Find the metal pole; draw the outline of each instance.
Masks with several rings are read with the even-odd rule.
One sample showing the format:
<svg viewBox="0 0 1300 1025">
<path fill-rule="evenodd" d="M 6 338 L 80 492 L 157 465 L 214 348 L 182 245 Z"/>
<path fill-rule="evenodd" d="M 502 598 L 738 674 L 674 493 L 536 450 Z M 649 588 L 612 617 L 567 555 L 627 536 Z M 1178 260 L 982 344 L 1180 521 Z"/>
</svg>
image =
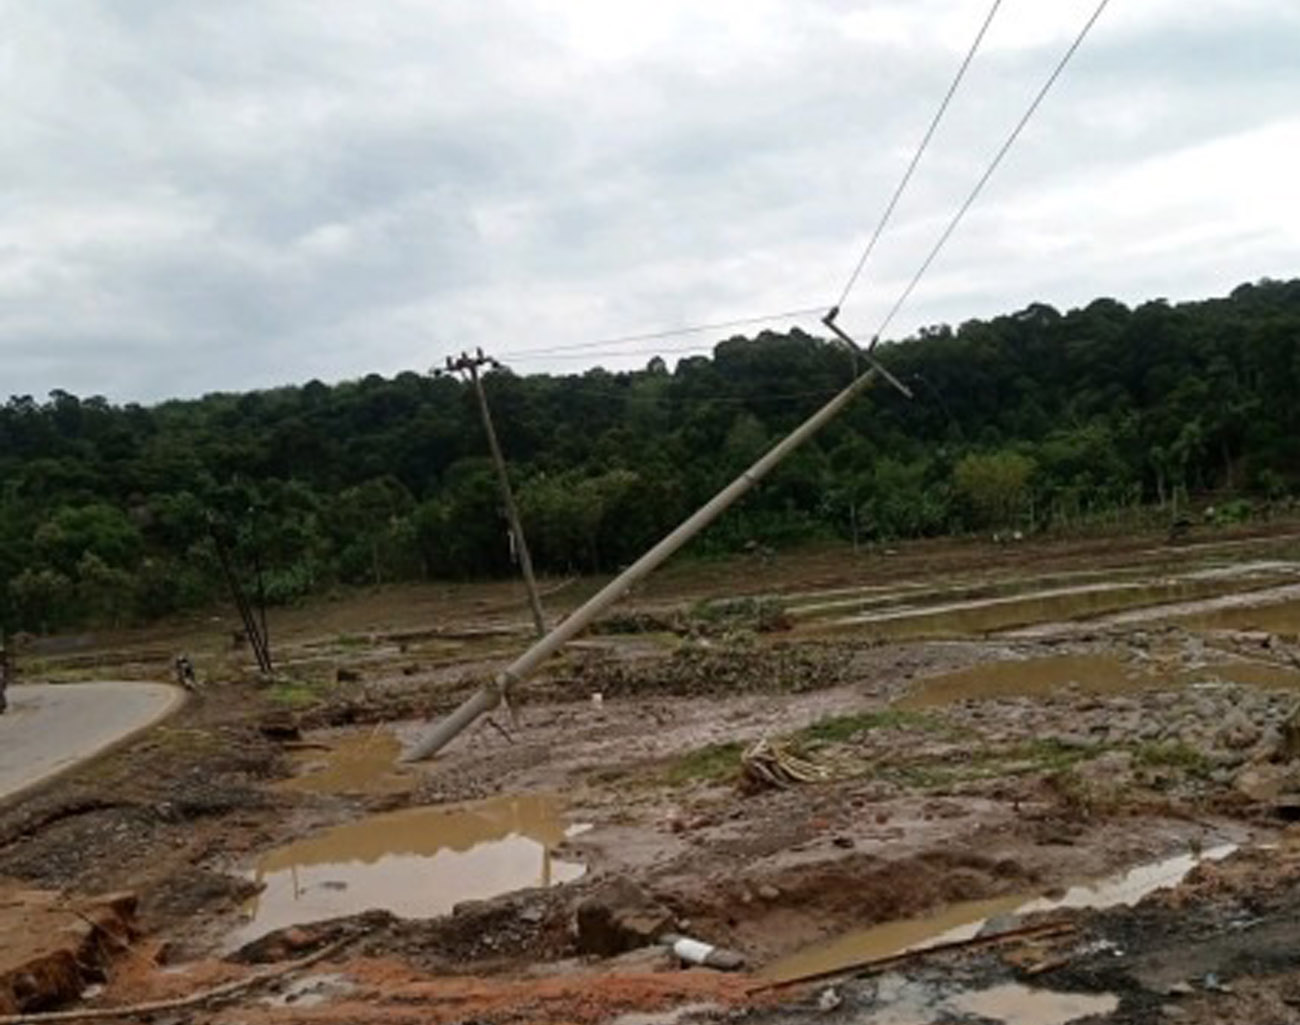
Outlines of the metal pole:
<svg viewBox="0 0 1300 1025">
<path fill-rule="evenodd" d="M 512 686 L 530 676 L 541 664 L 667 559 L 769 473 L 777 464 L 839 413 L 875 377 L 880 367 L 868 353 L 860 354 L 873 367 L 849 385 L 627 569 L 553 629 L 426 734 L 404 758 L 406 762 L 426 759 L 439 751 L 476 718 L 498 705 Z M 909 397 L 908 389 L 898 385 Z"/>
<path fill-rule="evenodd" d="M 519 559 L 521 571 L 525 581 L 535 630 L 539 637 L 544 636 L 547 630 L 530 554 L 511 486 L 505 461 L 497 439 L 488 403 L 476 363 L 467 361 L 467 369 L 475 389 L 484 429 L 498 477 L 503 501 Z"/>
</svg>

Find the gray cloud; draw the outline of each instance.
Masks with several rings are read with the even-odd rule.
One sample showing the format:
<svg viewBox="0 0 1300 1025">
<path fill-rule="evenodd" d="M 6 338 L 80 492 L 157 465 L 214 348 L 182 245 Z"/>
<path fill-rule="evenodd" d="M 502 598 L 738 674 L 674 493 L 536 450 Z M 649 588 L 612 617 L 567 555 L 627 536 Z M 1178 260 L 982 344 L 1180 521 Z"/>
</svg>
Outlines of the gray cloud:
<svg viewBox="0 0 1300 1025">
<path fill-rule="evenodd" d="M 480 344 L 511 352 L 833 301 L 986 7 L 984 0 L 774 0 L 603 4 L 590 0 L 419 3 L 414 0 L 227 0 L 221 4 L 129 0 L 7 2 L 0 54 L 0 325 L 0 394 L 67 390 L 131 401 L 428 367 L 450 348 Z M 1116 0 L 1006 165 L 894 328 L 993 314 L 1037 299 L 1065 307 L 1103 293 L 1130 300 L 1221 292 L 1243 279 L 1294 274 L 1300 224 L 1287 173 L 1300 145 L 1300 13 L 1289 0 Z M 870 332 L 1093 4 L 1091 0 L 1009 0 L 845 318 Z M 643 364 L 646 350 L 711 344 L 707 334 L 592 357 L 607 366 Z M 519 369 L 579 370 L 583 362 L 523 356 Z"/>
</svg>

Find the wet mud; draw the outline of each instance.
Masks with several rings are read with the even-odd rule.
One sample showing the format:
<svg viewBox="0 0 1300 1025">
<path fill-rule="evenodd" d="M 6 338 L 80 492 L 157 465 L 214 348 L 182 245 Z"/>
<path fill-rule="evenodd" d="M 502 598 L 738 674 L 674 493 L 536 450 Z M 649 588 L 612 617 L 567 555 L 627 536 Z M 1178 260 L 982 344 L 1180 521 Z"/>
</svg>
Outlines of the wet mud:
<svg viewBox="0 0 1300 1025">
<path fill-rule="evenodd" d="M 723 1019 L 982 1022 L 1145 1021 L 1180 1000 L 1190 1022 L 1234 1019 L 1208 979 L 1271 980 L 1300 972 L 1279 950 L 1300 947 L 1300 869 L 1268 848 L 1285 827 L 1278 795 L 1300 793 L 1300 768 L 1283 753 L 1300 671 L 1293 658 L 1297 541 L 1241 547 L 1075 547 L 1057 556 L 1045 548 L 826 560 L 810 569 L 755 569 L 743 582 L 785 601 L 792 620 L 771 634 L 742 618 L 695 630 L 699 602 L 739 579 L 647 591 L 645 621 L 685 623 L 671 644 L 615 631 L 568 650 L 522 690 L 517 706 L 478 723 L 431 765 L 397 766 L 400 741 L 449 709 L 498 667 L 527 623 L 512 586 L 437 605 L 438 629 L 404 620 L 395 600 L 369 626 L 343 625 L 345 610 L 294 614 L 283 645 L 287 679 L 268 685 L 231 672 L 170 724 L 0 821 L 0 874 L 75 890 L 138 886 L 150 940 L 180 964 L 114 970 L 100 1003 L 181 995 L 248 970 L 222 954 L 257 939 L 261 959 L 286 961 L 356 933 L 308 976 L 192 1014 L 197 1025 L 239 1021 L 376 1021 L 588 1022 Z M 742 951 L 765 973 L 741 979 L 686 971 L 652 944 L 606 960 L 582 956 L 574 938 L 575 908 L 611 878 L 631 882 L 677 931 Z M 744 750 L 765 736 L 827 768 L 826 781 L 782 789 L 742 784 Z M 1073 930 L 1059 940 L 941 956 L 934 946 L 1040 916 L 1059 917 Z M 888 973 L 759 996 L 771 977 L 910 951 L 918 959 Z M 634 910 L 611 908 L 608 920 L 637 928 Z M 477 611 L 504 595 L 485 632 Z M 1221 862 L 1226 841 L 1244 846 Z"/>
<path fill-rule="evenodd" d="M 1159 889 L 1175 886 L 1200 864 L 1221 860 L 1238 850 L 1236 844 L 1225 844 L 1200 853 L 1183 853 L 1130 869 L 1108 878 L 1071 886 L 1060 896 L 1047 897 L 1021 893 L 989 900 L 958 902 L 927 916 L 884 923 L 867 929 L 852 932 L 781 959 L 763 968 L 761 976 L 774 982 L 785 982 L 891 958 L 897 955 L 974 938 L 995 925 L 998 932 L 1012 927 L 1031 915 L 1066 909 L 1096 909 L 1135 904 Z"/>
</svg>

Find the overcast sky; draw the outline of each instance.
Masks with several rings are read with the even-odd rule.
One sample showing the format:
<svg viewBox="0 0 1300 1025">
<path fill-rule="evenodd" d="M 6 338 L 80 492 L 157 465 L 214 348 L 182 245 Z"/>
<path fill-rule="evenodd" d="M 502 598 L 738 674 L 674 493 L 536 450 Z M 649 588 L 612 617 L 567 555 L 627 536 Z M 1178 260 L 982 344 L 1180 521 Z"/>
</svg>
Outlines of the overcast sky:
<svg viewBox="0 0 1300 1025">
<path fill-rule="evenodd" d="M 834 302 L 990 3 L 980 0 L 0 0 L 0 396 L 62 389 L 126 402 L 428 368 L 461 346 L 508 354 L 517 372 L 643 366 L 651 353 L 711 346 L 724 332 L 542 356 L 527 351 Z M 890 333 L 1048 302 L 1064 309 L 1104 294 L 1130 302 L 1221 295 L 1243 280 L 1300 275 L 1300 4 L 1293 0 L 1115 0 Z M 845 307 L 842 323 L 868 337 L 1097 1 L 1005 0 L 986 42 L 880 248 Z"/>
</svg>

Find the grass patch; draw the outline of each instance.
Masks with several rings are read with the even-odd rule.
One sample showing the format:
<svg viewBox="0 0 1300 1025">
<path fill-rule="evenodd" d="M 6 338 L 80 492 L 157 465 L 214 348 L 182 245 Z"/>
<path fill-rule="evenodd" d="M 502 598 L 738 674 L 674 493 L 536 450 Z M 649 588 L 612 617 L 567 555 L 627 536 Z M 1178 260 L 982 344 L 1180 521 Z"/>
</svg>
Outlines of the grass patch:
<svg viewBox="0 0 1300 1025">
<path fill-rule="evenodd" d="M 912 729 L 938 732 L 944 728 L 944 724 L 936 717 L 930 714 L 891 707 L 874 711 L 829 717 L 794 733 L 795 741 L 814 744 L 842 743 L 863 732 L 882 729 Z"/>
<path fill-rule="evenodd" d="M 1153 742 L 1140 745 L 1133 750 L 1136 765 L 1149 768 L 1171 768 L 1181 770 L 1189 775 L 1201 778 L 1208 778 L 1213 768 L 1212 764 L 1203 752 L 1181 741 L 1173 741 L 1161 743 Z"/>
<path fill-rule="evenodd" d="M 928 790 L 964 782 L 1017 776 L 1040 772 L 1051 775 L 1072 771 L 1075 765 L 1095 757 L 1105 749 L 1099 746 L 1082 747 L 1066 746 L 1052 739 L 1036 739 L 997 749 L 976 747 L 941 760 L 918 761 L 887 767 L 882 775 L 911 789 Z"/>
<path fill-rule="evenodd" d="M 1060 771 L 1072 767 L 1079 762 L 1091 759 L 1103 753 L 1104 749 L 1101 745 L 1077 746 L 1066 746 L 1053 738 L 1029 740 L 1015 746 L 1002 757 L 1012 761 L 1032 762 L 1034 770 Z"/>
<path fill-rule="evenodd" d="M 681 756 L 668 766 L 664 774 L 665 781 L 674 785 L 704 781 L 722 781 L 738 773 L 743 746 L 739 741 L 706 746 Z"/>
<path fill-rule="evenodd" d="M 370 646 L 370 642 L 366 637 L 350 634 L 340 634 L 336 636 L 334 643 L 336 647 L 347 649 L 357 649 Z"/>
</svg>

